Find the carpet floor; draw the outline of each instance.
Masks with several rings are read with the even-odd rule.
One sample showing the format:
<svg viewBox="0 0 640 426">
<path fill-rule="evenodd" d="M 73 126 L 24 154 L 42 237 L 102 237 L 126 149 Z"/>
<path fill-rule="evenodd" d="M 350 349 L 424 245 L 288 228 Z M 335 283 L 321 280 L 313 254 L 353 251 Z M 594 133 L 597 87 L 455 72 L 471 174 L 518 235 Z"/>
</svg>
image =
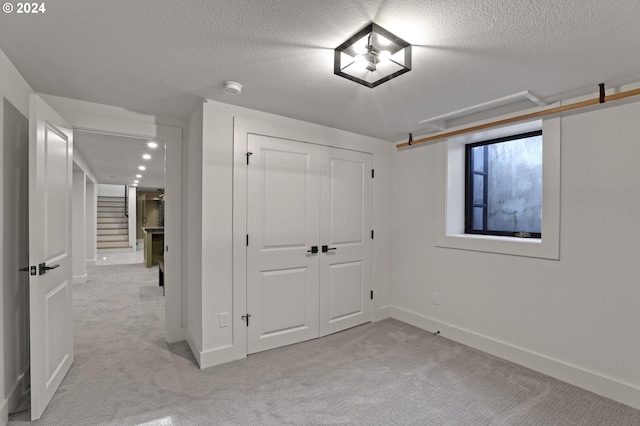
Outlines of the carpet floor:
<svg viewBox="0 0 640 426">
<path fill-rule="evenodd" d="M 392 319 L 364 325 L 323 338 L 252 355 L 245 359 L 200 371 L 186 343 L 167 345 L 164 341 L 164 302 L 156 268 L 147 269 L 140 265 L 90 267 L 88 283 L 74 286 L 75 362 L 41 419 L 31 424 L 28 412 L 11 415 L 9 425 L 302 425 L 640 425 L 640 412 L 576 387 Z"/>
</svg>

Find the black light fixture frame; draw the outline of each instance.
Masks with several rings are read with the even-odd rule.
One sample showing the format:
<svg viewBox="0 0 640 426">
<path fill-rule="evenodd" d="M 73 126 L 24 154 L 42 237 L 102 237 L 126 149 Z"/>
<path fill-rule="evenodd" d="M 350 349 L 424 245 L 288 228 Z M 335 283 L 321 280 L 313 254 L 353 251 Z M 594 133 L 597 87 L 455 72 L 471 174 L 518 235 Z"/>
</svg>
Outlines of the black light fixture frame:
<svg viewBox="0 0 640 426">
<path fill-rule="evenodd" d="M 334 50 L 334 74 L 370 88 L 373 88 L 381 84 L 407 72 L 411 70 L 411 44 L 402 39 L 376 24 L 372 22 L 355 34 Z M 372 83 L 344 72 L 340 69 L 341 53 L 346 50 L 363 37 L 373 32 L 383 36 L 404 50 L 404 64 L 393 62 L 404 68 L 395 72 L 380 78 Z"/>
</svg>

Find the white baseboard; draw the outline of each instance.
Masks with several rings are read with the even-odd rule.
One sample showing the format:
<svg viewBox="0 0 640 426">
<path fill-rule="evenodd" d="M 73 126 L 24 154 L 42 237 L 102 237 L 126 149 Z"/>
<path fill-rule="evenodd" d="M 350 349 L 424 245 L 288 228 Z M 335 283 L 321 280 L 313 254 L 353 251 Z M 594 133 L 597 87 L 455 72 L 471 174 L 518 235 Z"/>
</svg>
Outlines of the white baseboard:
<svg viewBox="0 0 640 426">
<path fill-rule="evenodd" d="M 526 367 L 619 402 L 640 410 L 640 388 L 583 368 L 537 353 L 467 330 L 406 310 L 395 307 L 389 307 L 390 317 L 415 326 L 432 333 L 440 331 L 441 336 Z"/>
<path fill-rule="evenodd" d="M 209 350 L 201 352 L 201 359 L 200 368 L 202 369 L 241 359 L 246 358 L 246 354 L 240 354 L 237 348 L 232 345 Z"/>
<path fill-rule="evenodd" d="M 389 305 L 381 307 L 376 311 L 374 311 L 373 320 L 373 322 L 380 321 L 391 317 L 391 307 L 392 306 Z"/>
<path fill-rule="evenodd" d="M 17 380 L 12 390 L 8 393 L 7 398 L 2 401 L 2 405 L 0 407 L 0 425 L 6 425 L 8 422 L 8 416 L 10 412 L 14 412 L 20 403 L 28 393 L 28 385 L 27 381 L 29 376 L 29 368 L 27 368 L 20 376 Z"/>
<path fill-rule="evenodd" d="M 201 353 L 202 353 L 197 342 L 197 339 L 193 335 L 190 329 L 186 329 L 186 340 L 189 347 L 194 356 L 199 367 L 201 367 L 201 357 L 202 359 Z"/>
<path fill-rule="evenodd" d="M 78 276 L 73 276 L 72 281 L 73 284 L 83 284 L 87 282 L 87 280 L 88 274 L 84 273 L 86 274 Z"/>
<path fill-rule="evenodd" d="M 85 262 L 87 266 L 95 266 L 97 260 L 97 256 L 92 259 L 87 259 Z"/>
<path fill-rule="evenodd" d="M 9 413 L 8 406 L 8 400 L 4 398 L 1 402 L 0 407 L 0 425 L 5 426 L 8 422 L 8 411 Z"/>
<path fill-rule="evenodd" d="M 241 359 L 246 358 L 246 354 L 240 352 L 237 348 L 232 345 L 227 346 L 203 351 L 199 349 L 195 338 L 189 329 L 187 332 L 187 342 L 196 359 L 200 368 L 203 369 L 210 367 Z"/>
</svg>

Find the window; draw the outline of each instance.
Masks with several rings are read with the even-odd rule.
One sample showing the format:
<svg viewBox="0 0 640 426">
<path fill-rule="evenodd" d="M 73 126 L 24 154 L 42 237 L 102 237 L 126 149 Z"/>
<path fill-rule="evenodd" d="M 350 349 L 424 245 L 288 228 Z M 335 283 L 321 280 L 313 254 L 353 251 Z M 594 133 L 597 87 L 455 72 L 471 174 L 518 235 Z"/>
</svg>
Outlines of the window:
<svg viewBox="0 0 640 426">
<path fill-rule="evenodd" d="M 542 131 L 534 131 L 465 145 L 465 233 L 530 238 L 541 238 L 542 224 Z"/>
<path fill-rule="evenodd" d="M 560 251 L 560 154 L 561 118 L 550 118 L 515 124 L 455 136 L 435 145 L 435 179 L 434 205 L 435 222 L 434 245 L 442 248 L 551 259 L 559 259 Z M 542 146 L 542 190 L 541 231 L 539 237 L 523 238 L 514 238 L 515 232 L 509 236 L 465 232 L 466 177 L 465 156 L 468 145 L 482 142 L 495 141 L 500 138 L 507 138 L 541 130 L 544 137 L 540 137 Z M 516 228 L 518 232 L 526 232 Z"/>
</svg>

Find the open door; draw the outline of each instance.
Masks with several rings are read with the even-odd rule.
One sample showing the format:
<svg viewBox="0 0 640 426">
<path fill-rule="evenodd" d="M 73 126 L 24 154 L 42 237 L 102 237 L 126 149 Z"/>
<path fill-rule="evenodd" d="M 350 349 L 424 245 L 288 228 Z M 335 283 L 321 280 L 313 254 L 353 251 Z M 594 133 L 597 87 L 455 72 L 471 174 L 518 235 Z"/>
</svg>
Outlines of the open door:
<svg viewBox="0 0 640 426">
<path fill-rule="evenodd" d="M 65 120 L 50 107 L 36 94 L 30 96 L 29 169 L 29 267 L 31 401 L 31 420 L 39 419 L 73 363 L 73 342 L 71 246 L 72 159 L 73 153 L 72 129 Z"/>
</svg>

